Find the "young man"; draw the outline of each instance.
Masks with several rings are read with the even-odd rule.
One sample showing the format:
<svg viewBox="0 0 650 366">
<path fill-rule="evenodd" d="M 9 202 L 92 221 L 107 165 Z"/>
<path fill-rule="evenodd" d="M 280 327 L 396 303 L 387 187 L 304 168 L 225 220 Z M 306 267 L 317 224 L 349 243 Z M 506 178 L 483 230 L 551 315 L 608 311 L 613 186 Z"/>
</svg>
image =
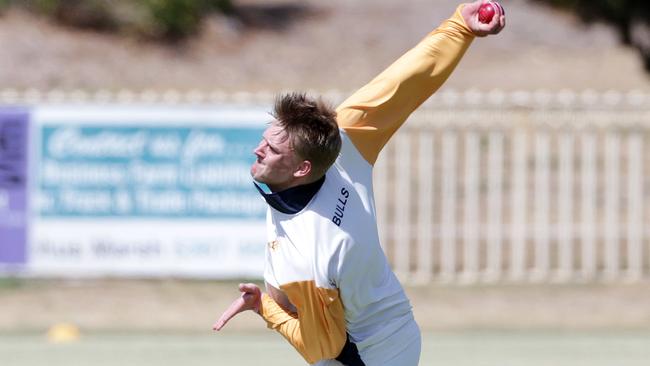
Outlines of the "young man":
<svg viewBox="0 0 650 366">
<path fill-rule="evenodd" d="M 253 284 L 242 284 L 239 288 L 242 294 L 213 326 L 219 331 L 235 314 L 250 309 L 261 315 L 270 327 L 283 335 L 310 364 L 327 365 L 409 366 L 418 364 L 421 344 L 420 332 L 403 289 L 393 273 L 379 244 L 372 187 L 372 168 L 380 151 L 392 135 L 414 110 L 443 84 L 475 37 L 498 33 L 506 24 L 501 9 L 488 25 L 478 22 L 478 8 L 485 0 L 459 6 L 453 16 L 368 84 L 359 90 L 334 111 L 319 100 L 310 99 L 303 94 L 287 94 L 276 101 L 274 120 L 263 134 L 262 140 L 254 152 L 257 158 L 250 170 L 255 181 L 268 185 L 269 194 L 257 186 L 269 206 L 267 215 L 268 239 L 265 274 L 266 294 Z"/>
</svg>

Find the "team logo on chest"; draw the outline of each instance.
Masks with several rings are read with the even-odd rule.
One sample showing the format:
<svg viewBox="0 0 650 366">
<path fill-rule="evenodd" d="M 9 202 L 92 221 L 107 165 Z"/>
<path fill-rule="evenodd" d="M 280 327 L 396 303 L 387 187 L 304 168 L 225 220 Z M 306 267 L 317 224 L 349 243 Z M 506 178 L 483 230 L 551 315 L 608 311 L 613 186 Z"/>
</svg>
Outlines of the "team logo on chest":
<svg viewBox="0 0 650 366">
<path fill-rule="evenodd" d="M 274 251 L 279 248 L 279 244 L 280 244 L 278 240 L 277 239 L 270 242 L 268 242 L 268 247 L 273 251 Z"/>
</svg>

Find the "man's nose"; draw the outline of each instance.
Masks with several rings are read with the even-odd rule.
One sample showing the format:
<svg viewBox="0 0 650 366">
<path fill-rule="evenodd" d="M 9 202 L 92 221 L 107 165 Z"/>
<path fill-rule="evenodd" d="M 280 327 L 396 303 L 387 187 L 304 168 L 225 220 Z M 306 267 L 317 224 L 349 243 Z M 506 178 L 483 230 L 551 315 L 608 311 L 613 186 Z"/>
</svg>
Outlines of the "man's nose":
<svg viewBox="0 0 650 366">
<path fill-rule="evenodd" d="M 263 152 L 265 147 L 265 142 L 263 141 L 261 141 L 258 145 L 253 151 L 254 154 L 258 156 L 263 156 Z"/>
</svg>

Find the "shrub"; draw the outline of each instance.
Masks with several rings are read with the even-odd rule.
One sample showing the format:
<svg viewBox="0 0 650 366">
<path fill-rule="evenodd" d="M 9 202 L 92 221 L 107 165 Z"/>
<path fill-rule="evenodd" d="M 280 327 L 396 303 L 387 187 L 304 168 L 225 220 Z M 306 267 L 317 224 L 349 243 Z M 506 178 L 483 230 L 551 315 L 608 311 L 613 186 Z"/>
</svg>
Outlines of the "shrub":
<svg viewBox="0 0 650 366">
<path fill-rule="evenodd" d="M 622 43 L 636 48 L 643 60 L 646 70 L 650 72 L 650 28 L 650 1 L 646 0 L 535 0 L 533 1 L 543 2 L 570 10 L 577 14 L 584 22 L 589 23 L 597 21 L 603 21 L 615 27 L 618 33 Z"/>
<path fill-rule="evenodd" d="M 212 12 L 232 13 L 234 8 L 231 0 L 0 0 L 0 11 L 9 6 L 20 6 L 51 18 L 60 23 L 65 25 L 101 31 L 111 31 L 125 33 L 129 33 L 148 38 L 178 40 L 195 33 L 199 30 L 202 19 Z"/>
</svg>

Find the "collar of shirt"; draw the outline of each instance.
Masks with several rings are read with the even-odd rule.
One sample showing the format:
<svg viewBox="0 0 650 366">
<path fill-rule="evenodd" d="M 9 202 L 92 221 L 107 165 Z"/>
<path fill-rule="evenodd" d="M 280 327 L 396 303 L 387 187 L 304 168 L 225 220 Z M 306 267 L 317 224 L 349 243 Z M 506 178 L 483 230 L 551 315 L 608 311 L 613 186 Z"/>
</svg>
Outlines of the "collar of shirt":
<svg viewBox="0 0 650 366">
<path fill-rule="evenodd" d="M 325 175 L 322 178 L 314 182 L 289 188 L 283 191 L 267 193 L 255 182 L 253 183 L 259 192 L 270 206 L 285 214 L 295 214 L 301 211 L 311 200 L 319 190 L 325 180 Z"/>
</svg>

